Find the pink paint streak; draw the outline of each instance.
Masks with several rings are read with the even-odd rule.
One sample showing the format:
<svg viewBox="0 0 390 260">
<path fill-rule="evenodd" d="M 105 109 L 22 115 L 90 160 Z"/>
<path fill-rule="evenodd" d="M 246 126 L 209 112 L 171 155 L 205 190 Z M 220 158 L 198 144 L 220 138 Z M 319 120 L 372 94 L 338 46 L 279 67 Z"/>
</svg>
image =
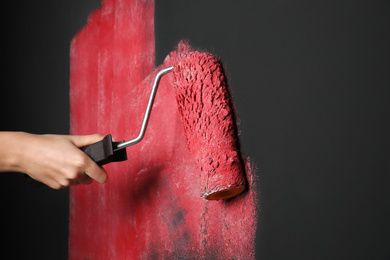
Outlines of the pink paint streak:
<svg viewBox="0 0 390 260">
<path fill-rule="evenodd" d="M 252 188 L 254 170 L 246 165 L 246 176 L 249 188 L 240 195 L 226 201 L 208 201 L 200 196 L 199 188 L 201 181 L 196 171 L 196 158 L 188 150 L 181 116 L 177 106 L 173 74 L 167 74 L 161 80 L 146 133 L 142 142 L 127 149 L 129 159 L 124 162 L 110 164 L 105 167 L 109 173 L 109 180 L 103 185 L 96 183 L 86 186 L 71 187 L 70 208 L 69 259 L 254 259 L 254 242 L 257 220 L 256 194 Z M 176 64 L 189 50 L 189 46 L 181 43 L 177 51 L 171 53 L 160 68 L 154 71 L 154 1 L 113 1 L 106 0 L 102 7 L 91 15 L 87 25 L 73 39 L 71 47 L 71 134 L 85 134 L 99 132 L 103 134 L 112 133 L 117 140 L 133 138 L 138 134 L 154 77 L 159 69 Z"/>
</svg>

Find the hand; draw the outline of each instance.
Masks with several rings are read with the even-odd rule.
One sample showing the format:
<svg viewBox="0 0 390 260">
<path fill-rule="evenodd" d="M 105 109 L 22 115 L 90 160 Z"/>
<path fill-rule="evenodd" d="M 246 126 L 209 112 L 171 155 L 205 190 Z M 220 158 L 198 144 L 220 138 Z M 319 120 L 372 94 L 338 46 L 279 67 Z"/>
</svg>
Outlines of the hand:
<svg viewBox="0 0 390 260">
<path fill-rule="evenodd" d="M 5 171 L 22 172 L 54 189 L 60 189 L 69 186 L 81 184 L 90 184 L 95 180 L 101 183 L 105 183 L 108 177 L 106 171 L 95 163 L 91 158 L 79 149 L 79 148 L 101 140 L 103 136 L 98 134 L 81 136 L 71 135 L 38 135 L 21 132 L 0 132 L 0 171 Z"/>
</svg>

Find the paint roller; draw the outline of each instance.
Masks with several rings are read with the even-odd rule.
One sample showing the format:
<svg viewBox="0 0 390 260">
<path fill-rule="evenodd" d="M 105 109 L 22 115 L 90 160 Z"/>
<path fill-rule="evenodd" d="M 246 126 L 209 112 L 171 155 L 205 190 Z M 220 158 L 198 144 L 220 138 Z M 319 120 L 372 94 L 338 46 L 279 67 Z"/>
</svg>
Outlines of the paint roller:
<svg viewBox="0 0 390 260">
<path fill-rule="evenodd" d="M 98 165 L 127 160 L 126 148 L 140 142 L 144 136 L 160 80 L 163 75 L 172 72 L 176 99 L 184 130 L 187 148 L 196 160 L 196 169 L 200 174 L 200 181 L 203 198 L 210 200 L 217 200 L 230 198 L 239 194 L 246 188 L 246 182 L 244 177 L 242 160 L 238 147 L 237 136 L 229 93 L 227 89 L 225 76 L 221 64 L 217 57 L 208 53 L 201 53 L 196 51 L 185 54 L 174 66 L 160 70 L 156 75 L 146 109 L 140 131 L 137 137 L 128 141 L 113 142 L 111 135 L 105 136 L 103 140 L 80 149 L 87 153 Z"/>
</svg>

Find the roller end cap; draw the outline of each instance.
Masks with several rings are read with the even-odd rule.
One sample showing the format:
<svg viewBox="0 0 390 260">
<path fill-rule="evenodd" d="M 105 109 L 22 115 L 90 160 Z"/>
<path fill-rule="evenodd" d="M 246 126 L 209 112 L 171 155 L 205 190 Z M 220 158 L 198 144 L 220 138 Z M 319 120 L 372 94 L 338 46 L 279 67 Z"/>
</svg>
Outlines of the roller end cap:
<svg viewBox="0 0 390 260">
<path fill-rule="evenodd" d="M 228 199 L 240 194 L 241 193 L 244 191 L 244 187 L 237 187 L 233 188 L 227 189 L 222 189 L 217 191 L 208 193 L 203 195 L 204 198 L 208 200 L 217 200 Z"/>
</svg>

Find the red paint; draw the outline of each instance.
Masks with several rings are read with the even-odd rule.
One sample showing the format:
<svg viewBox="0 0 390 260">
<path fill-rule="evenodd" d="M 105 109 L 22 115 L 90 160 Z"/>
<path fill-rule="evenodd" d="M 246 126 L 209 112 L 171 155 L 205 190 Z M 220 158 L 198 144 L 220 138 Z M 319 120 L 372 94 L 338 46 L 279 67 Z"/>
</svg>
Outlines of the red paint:
<svg viewBox="0 0 390 260">
<path fill-rule="evenodd" d="M 257 219 L 256 196 L 253 188 L 253 170 L 246 165 L 246 173 L 249 189 L 240 195 L 227 201 L 208 201 L 201 197 L 199 189 L 201 181 L 196 170 L 196 158 L 187 149 L 182 120 L 178 108 L 172 74 L 164 75 L 160 84 L 144 139 L 139 143 L 127 149 L 129 159 L 124 162 L 115 163 L 105 166 L 109 174 L 109 180 L 103 185 L 96 183 L 86 186 L 71 187 L 70 208 L 69 259 L 254 259 L 254 241 Z M 133 138 L 138 134 L 154 77 L 158 69 L 154 71 L 154 1 L 111 1 L 107 0 L 102 7 L 91 15 L 87 25 L 73 39 L 71 47 L 71 134 L 110 133 L 118 140 Z M 188 52 L 188 46 L 180 45 L 177 51 L 170 54 L 160 68 L 176 64 L 180 58 Z"/>
<path fill-rule="evenodd" d="M 193 156 L 196 158 L 196 172 L 200 173 L 200 180 L 203 196 L 207 199 L 226 199 L 241 193 L 245 187 L 245 180 L 243 174 L 239 151 L 237 147 L 237 138 L 230 101 L 230 96 L 226 87 L 226 82 L 224 73 L 218 58 L 208 53 L 190 52 L 180 59 L 173 69 L 173 73 L 178 107 L 182 120 L 188 148 Z"/>
</svg>

